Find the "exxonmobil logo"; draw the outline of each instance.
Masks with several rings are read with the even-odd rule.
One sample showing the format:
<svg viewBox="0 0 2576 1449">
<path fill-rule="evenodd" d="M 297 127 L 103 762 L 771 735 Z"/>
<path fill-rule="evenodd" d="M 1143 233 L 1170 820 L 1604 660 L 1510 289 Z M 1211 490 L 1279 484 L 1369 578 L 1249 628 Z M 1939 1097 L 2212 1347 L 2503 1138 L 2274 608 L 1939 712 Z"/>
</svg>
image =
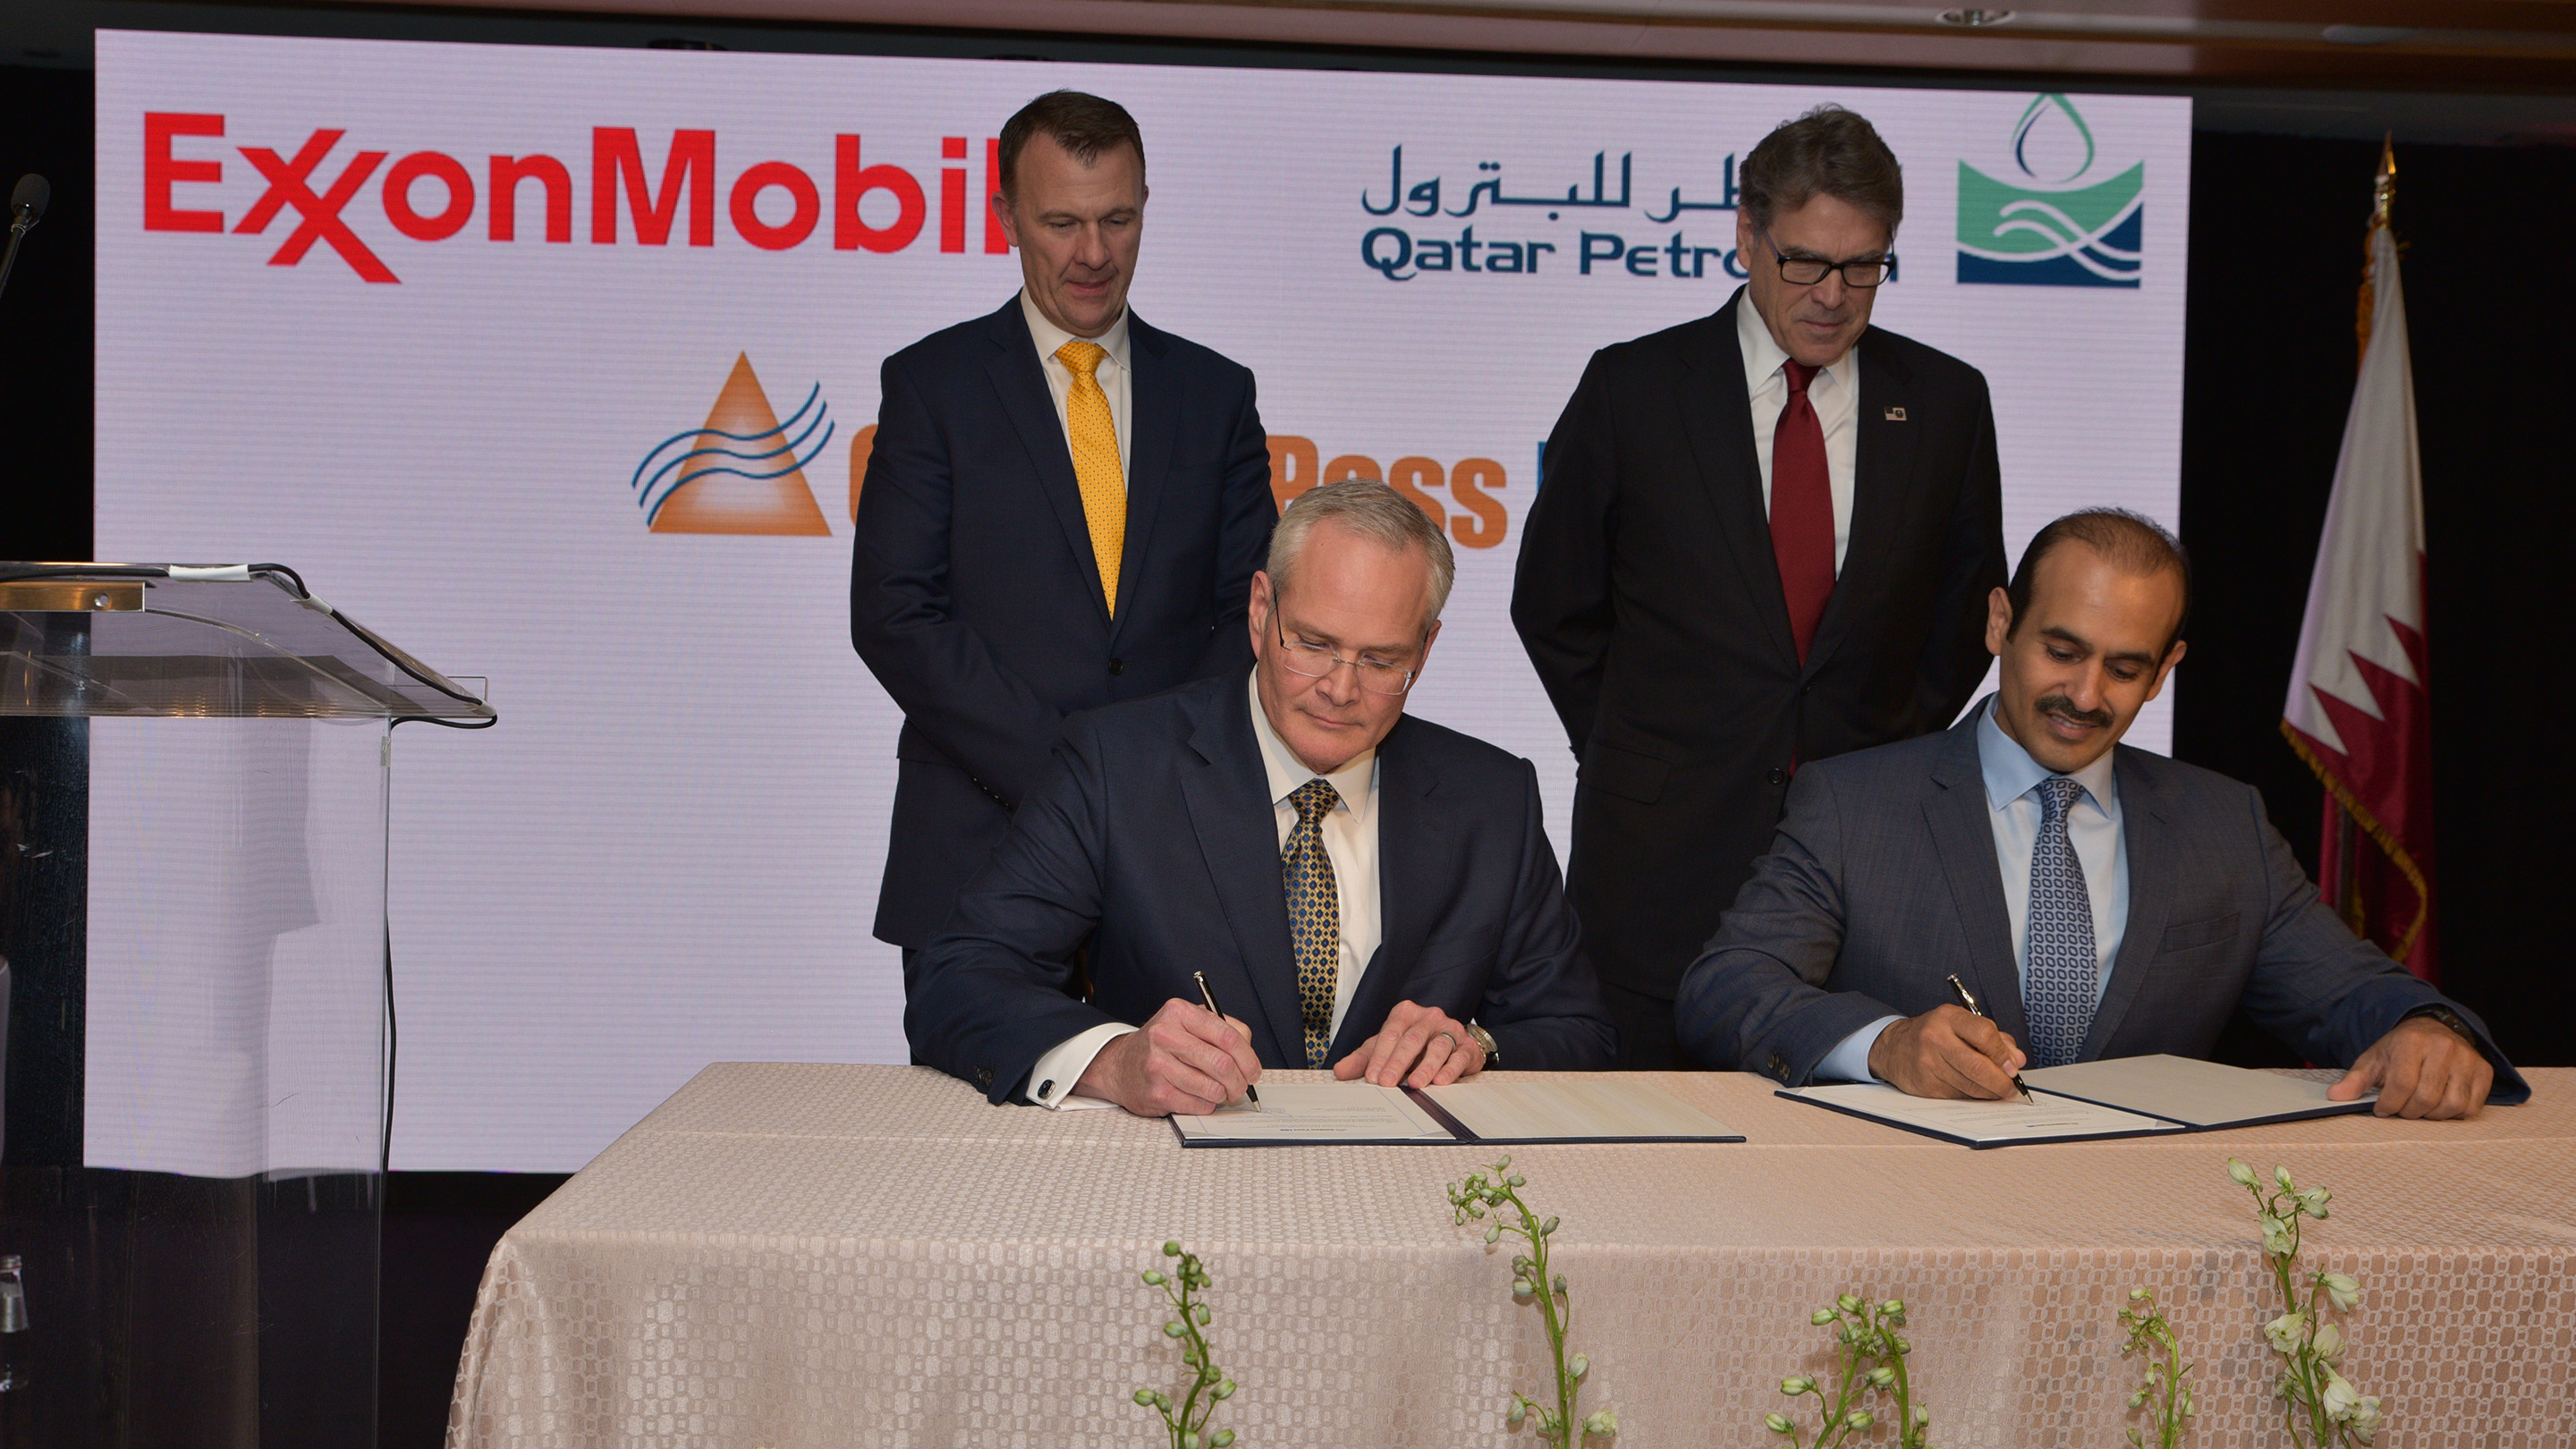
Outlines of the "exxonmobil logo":
<svg viewBox="0 0 2576 1449">
<path fill-rule="evenodd" d="M 398 235 L 423 244 L 464 239 L 480 216 L 479 237 L 491 243 L 573 244 L 579 214 L 590 245 L 715 246 L 720 217 L 740 240 L 768 252 L 825 244 L 839 251 L 901 252 L 931 233 L 941 253 L 968 251 L 968 137 L 941 137 L 936 229 L 931 226 L 929 193 L 915 171 L 891 160 L 866 160 L 859 133 L 834 136 L 832 169 L 822 178 L 787 160 L 761 160 L 728 173 L 719 170 L 719 134 L 713 129 L 675 129 L 659 147 L 648 147 L 636 127 L 594 126 L 586 158 L 533 153 L 464 158 L 434 150 L 395 151 L 348 141 L 346 128 L 315 128 L 289 156 L 270 146 L 230 145 L 221 113 L 145 112 L 143 131 L 143 226 L 145 231 L 284 235 L 268 264 L 293 268 L 324 247 L 370 283 L 400 282 L 376 250 L 374 210 Z M 230 149 L 266 184 L 256 201 L 232 221 L 201 188 L 225 183 Z M 982 206 L 982 253 L 1005 254 L 1009 246 L 988 205 Z M 999 142 L 983 141 L 984 198 L 997 191 Z"/>
</svg>

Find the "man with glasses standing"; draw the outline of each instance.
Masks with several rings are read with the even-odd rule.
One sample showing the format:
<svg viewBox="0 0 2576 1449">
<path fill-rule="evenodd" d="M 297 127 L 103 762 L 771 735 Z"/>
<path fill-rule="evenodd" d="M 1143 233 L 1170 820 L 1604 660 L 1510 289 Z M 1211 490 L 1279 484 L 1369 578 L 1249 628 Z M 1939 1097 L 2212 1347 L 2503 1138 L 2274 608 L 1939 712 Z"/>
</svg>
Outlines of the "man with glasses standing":
<svg viewBox="0 0 2576 1449">
<path fill-rule="evenodd" d="M 1546 446 L 1542 485 L 1525 525 L 1511 612 L 1580 762 L 1568 887 L 1619 1032 L 1622 1069 L 1684 1066 L 1672 1019 L 1677 985 L 1768 845 L 1799 764 L 1940 730 L 1959 714 L 1985 673 L 1984 599 L 2005 581 L 1995 429 L 1985 379 L 1966 363 L 1868 324 L 1880 285 L 1894 281 L 1903 185 L 1897 161 L 1865 118 L 1827 105 L 1772 131 L 1741 164 L 1736 253 L 1749 282 L 1716 314 L 1596 353 Z"/>
<path fill-rule="evenodd" d="M 1529 762 L 1403 711 L 1436 638 L 1455 563 L 1443 530 L 1383 482 L 1355 480 L 1310 489 L 1283 514 L 1248 596 L 1253 668 L 1074 717 L 1057 744 L 1054 765 L 1017 811 L 1005 838 L 926 951 L 904 1020 L 915 1058 L 972 1082 L 992 1099 L 1059 1107 L 1079 1095 L 1148 1115 L 1206 1112 L 1240 1097 L 1265 1068 L 1320 1068 L 1386 1085 L 1439 1085 L 1489 1068 L 1603 1069 L 1613 1058 L 1613 1029 L 1579 951 Z M 1089 999 L 1067 995 L 1073 952 L 1091 940 Z"/>
</svg>

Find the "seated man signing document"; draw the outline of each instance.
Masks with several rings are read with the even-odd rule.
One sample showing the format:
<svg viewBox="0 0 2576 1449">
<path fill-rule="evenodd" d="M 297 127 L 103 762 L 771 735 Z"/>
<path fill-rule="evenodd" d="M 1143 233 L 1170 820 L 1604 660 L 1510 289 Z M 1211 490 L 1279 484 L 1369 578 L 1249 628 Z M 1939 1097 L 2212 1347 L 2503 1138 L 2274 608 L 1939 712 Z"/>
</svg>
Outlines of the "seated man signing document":
<svg viewBox="0 0 2576 1449">
<path fill-rule="evenodd" d="M 2060 518 L 2034 537 L 2010 583 L 1990 596 L 1985 645 L 2000 659 L 2000 690 L 1945 733 L 1809 764 L 1797 774 L 1776 839 L 1681 986 L 1681 1039 L 1705 1060 L 1804 1085 L 1814 1080 L 1882 1081 L 1921 1097 L 2004 1099 L 2021 1067 L 2157 1054 L 2205 1058 L 2238 1007 L 2309 1060 L 2349 1069 L 2328 1096 L 2348 1101 L 2375 1087 L 2379 1115 L 2455 1119 L 2529 1094 L 2476 1017 L 2355 936 L 2323 904 L 2249 786 L 2117 742 L 2182 657 L 2190 593 L 2189 563 L 2169 533 L 2137 515 L 2098 509 Z M 1957 1005 L 1951 975 L 1971 989 L 1986 1018 Z"/>
<path fill-rule="evenodd" d="M 1542 827 L 1537 777 L 1527 761 L 1402 711 L 1435 638 L 1455 567 L 1448 541 L 1421 511 L 1383 483 L 1351 480 L 1307 491 L 1283 515 L 1249 595 L 1254 668 L 1078 716 L 1066 725 L 1050 775 L 1017 809 L 1006 837 L 929 946 L 904 1019 L 915 1058 L 977 1084 L 991 1098 L 1060 1106 L 1072 1094 L 1109 1100 L 1141 1115 L 1202 1114 L 1241 1097 L 1265 1067 L 1323 1068 L 1383 1085 L 1445 1084 L 1488 1067 L 1606 1069 L 1616 1044 Z M 1204 972 L 1223 1018 L 1202 1007 L 1192 972 Z"/>
</svg>

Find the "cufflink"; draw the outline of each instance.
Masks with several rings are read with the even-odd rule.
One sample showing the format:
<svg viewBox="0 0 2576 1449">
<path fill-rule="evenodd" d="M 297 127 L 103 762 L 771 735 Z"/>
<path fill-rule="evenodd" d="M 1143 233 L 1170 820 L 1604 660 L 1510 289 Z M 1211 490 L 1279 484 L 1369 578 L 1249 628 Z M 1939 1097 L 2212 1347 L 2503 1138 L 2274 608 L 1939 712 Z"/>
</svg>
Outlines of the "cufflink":
<svg viewBox="0 0 2576 1449">
<path fill-rule="evenodd" d="M 1470 1021 L 1465 1027 L 1485 1055 L 1483 1069 L 1498 1068 L 1501 1055 L 1498 1043 L 1488 1030 L 1478 1023 Z"/>
<path fill-rule="evenodd" d="M 1055 1079 L 1049 1079 L 1039 1085 L 1035 1095 L 1038 1100 L 1043 1101 L 1049 1097 L 1055 1086 Z"/>
<path fill-rule="evenodd" d="M 989 1089 L 994 1076 L 993 1069 L 988 1066 L 977 1067 L 974 1078 L 976 1086 Z"/>
</svg>

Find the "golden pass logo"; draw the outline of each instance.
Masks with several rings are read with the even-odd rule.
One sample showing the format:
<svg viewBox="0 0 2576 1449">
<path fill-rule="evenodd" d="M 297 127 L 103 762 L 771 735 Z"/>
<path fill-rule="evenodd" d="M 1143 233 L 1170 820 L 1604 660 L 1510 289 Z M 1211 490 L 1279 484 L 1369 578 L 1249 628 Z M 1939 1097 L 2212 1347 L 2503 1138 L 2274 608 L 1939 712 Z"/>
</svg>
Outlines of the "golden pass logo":
<svg viewBox="0 0 2576 1449">
<path fill-rule="evenodd" d="M 830 535 L 829 527 L 803 473 L 829 442 L 834 429 L 817 383 L 796 411 L 781 422 L 745 354 L 739 355 L 702 427 L 664 439 L 638 464 L 630 486 L 652 532 L 751 535 Z"/>
<path fill-rule="evenodd" d="M 1273 496 L 1283 512 L 1294 499 L 1318 484 L 1360 478 L 1385 482 L 1422 509 L 1435 525 L 1444 526 L 1460 547 L 1485 550 L 1501 545 L 1509 529 L 1509 515 L 1501 501 L 1489 495 L 1508 485 L 1504 465 L 1490 458 L 1466 458 L 1447 468 L 1436 459 L 1419 455 L 1400 456 L 1383 469 L 1375 457 L 1354 453 L 1339 455 L 1324 463 L 1318 445 L 1306 436 L 1275 434 L 1268 435 Z M 1445 505 L 1439 495 L 1445 491 L 1452 503 Z"/>
<path fill-rule="evenodd" d="M 703 427 L 665 439 L 637 467 L 634 484 L 651 532 L 828 536 L 831 530 L 804 476 L 835 431 L 817 386 L 785 421 L 779 421 L 745 354 L 736 363 Z M 1403 455 L 1383 467 L 1375 457 L 1352 453 L 1325 460 L 1316 443 L 1306 435 L 1270 434 L 1270 487 L 1280 509 L 1320 482 L 1362 477 L 1387 482 L 1420 508 L 1464 549 L 1494 549 L 1506 540 L 1510 515 L 1495 493 L 1509 486 L 1504 466 L 1491 458 L 1466 458 L 1451 466 L 1422 455 Z M 857 429 L 848 443 L 848 517 L 854 523 L 878 428 L 873 424 Z"/>
</svg>

